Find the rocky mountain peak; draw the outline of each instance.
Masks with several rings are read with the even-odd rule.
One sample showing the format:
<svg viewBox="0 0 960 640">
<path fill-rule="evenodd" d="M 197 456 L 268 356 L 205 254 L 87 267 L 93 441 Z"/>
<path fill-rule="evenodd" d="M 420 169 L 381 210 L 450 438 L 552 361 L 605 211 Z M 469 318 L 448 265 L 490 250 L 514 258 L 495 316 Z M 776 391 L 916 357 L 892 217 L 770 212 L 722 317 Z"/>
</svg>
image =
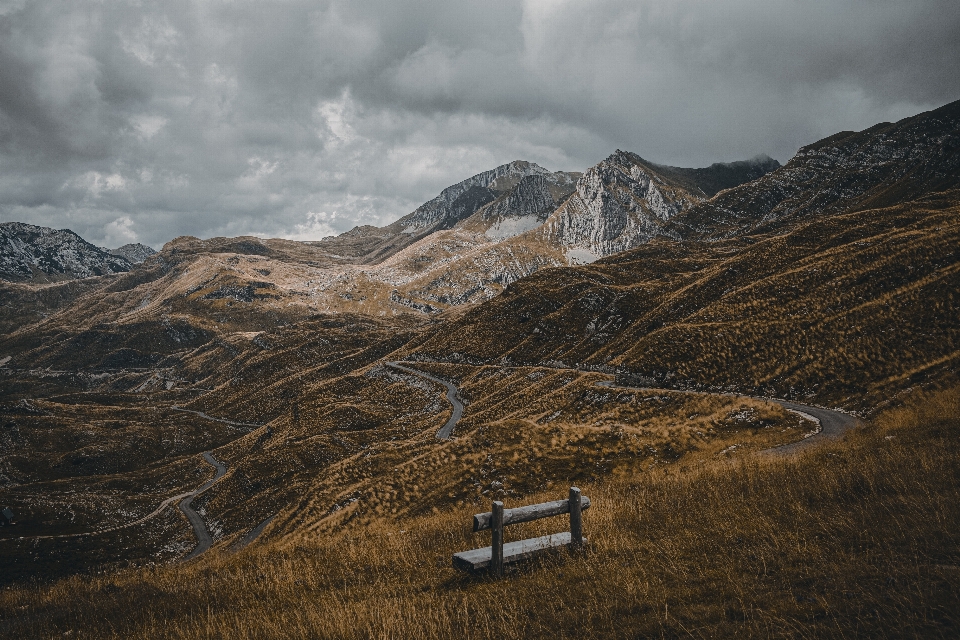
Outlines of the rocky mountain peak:
<svg viewBox="0 0 960 640">
<path fill-rule="evenodd" d="M 475 175 L 468 179 L 444 189 L 440 194 L 394 224 L 400 226 L 403 232 L 410 234 L 417 234 L 429 229 L 449 228 L 476 212 L 480 207 L 494 200 L 500 195 L 511 188 L 523 177 L 531 175 L 546 175 L 552 172 L 534 163 L 518 160 Z"/>
<path fill-rule="evenodd" d="M 129 271 L 133 263 L 124 257 L 111 254 L 84 240 L 74 232 L 66 229 L 60 230 L 17 222 L 0 223 L 0 278 L 12 281 L 52 281 L 95 276 Z"/>
<path fill-rule="evenodd" d="M 705 198 L 690 185 L 677 180 L 635 154 L 619 150 L 586 172 L 577 181 L 575 193 L 551 218 L 546 232 L 561 244 L 597 258 L 630 248 L 647 241 L 658 233 L 661 223 Z"/>
</svg>

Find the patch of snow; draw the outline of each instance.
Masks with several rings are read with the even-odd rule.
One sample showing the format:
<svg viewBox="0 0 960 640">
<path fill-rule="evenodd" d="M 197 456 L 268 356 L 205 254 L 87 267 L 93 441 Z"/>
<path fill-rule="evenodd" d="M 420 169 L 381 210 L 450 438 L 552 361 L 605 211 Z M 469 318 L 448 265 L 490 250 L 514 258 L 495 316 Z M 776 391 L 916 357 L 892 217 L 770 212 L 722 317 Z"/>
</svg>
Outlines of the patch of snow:
<svg viewBox="0 0 960 640">
<path fill-rule="evenodd" d="M 543 223 L 534 216 L 525 216 L 521 217 L 511 217 L 498 220 L 485 234 L 490 240 L 499 241 L 516 236 L 540 226 Z"/>
</svg>

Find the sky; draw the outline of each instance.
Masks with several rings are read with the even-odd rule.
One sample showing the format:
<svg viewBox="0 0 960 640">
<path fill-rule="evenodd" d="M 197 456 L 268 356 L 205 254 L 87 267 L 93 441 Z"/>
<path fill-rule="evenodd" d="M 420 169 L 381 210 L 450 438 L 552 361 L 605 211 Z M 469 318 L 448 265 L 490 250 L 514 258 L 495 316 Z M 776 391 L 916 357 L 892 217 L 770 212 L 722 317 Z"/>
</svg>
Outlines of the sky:
<svg viewBox="0 0 960 640">
<path fill-rule="evenodd" d="M 462 179 L 516 159 L 530 160 L 552 170 L 584 170 L 621 148 L 663 165 L 698 166 L 767 154 L 785 163 L 800 147 L 837 132 L 903 118 L 960 99 L 960 6 L 957 0 L 419 0 L 348 1 L 244 0 L 0 0 L 0 219 L 68 229 L 103 247 L 140 242 L 156 247 L 181 234 L 202 237 L 248 235 L 313 240 L 363 224 L 386 225 Z"/>
</svg>

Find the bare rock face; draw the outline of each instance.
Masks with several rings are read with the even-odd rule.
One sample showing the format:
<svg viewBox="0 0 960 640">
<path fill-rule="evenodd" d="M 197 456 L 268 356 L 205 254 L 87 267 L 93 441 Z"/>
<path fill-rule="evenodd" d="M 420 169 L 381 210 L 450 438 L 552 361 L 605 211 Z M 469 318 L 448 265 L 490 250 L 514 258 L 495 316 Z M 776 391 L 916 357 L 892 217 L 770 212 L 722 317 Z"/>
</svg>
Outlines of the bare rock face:
<svg viewBox="0 0 960 640">
<path fill-rule="evenodd" d="M 587 171 L 578 181 L 575 194 L 553 214 L 547 224 L 546 232 L 551 239 L 566 247 L 588 251 L 598 257 L 604 256 L 631 248 L 648 241 L 659 233 L 663 223 L 682 211 L 705 199 L 702 193 L 696 193 L 691 184 L 684 184 L 636 155 L 618 150 L 608 158 Z"/>
<path fill-rule="evenodd" d="M 550 175 L 548 170 L 534 163 L 523 161 L 515 161 L 478 174 L 445 189 L 435 198 L 425 203 L 412 212 L 395 223 L 401 227 L 405 233 L 415 234 L 428 229 L 439 229 L 448 228 L 475 213 L 478 209 L 515 185 L 523 177 L 535 175 Z"/>
<path fill-rule="evenodd" d="M 132 262 L 123 256 L 113 255 L 89 243 L 70 230 L 59 230 L 16 222 L 0 223 L 0 278 L 10 281 L 54 281 L 88 277 L 130 271 Z"/>
</svg>

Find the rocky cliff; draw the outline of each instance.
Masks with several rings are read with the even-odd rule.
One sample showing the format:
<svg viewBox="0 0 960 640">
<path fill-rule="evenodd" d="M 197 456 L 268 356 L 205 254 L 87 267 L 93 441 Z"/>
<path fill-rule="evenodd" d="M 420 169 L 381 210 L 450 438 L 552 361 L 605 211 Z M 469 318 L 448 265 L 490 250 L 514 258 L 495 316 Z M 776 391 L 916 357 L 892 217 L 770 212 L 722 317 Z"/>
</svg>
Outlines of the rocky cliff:
<svg viewBox="0 0 960 640">
<path fill-rule="evenodd" d="M 636 154 L 618 151 L 587 171 L 577 182 L 575 193 L 548 219 L 543 231 L 549 242 L 565 247 L 569 256 L 577 256 L 580 261 L 588 261 L 638 246 L 663 233 L 667 221 L 707 199 L 720 189 L 750 181 L 778 167 L 779 163 L 765 156 L 730 164 L 718 163 L 703 169 L 690 169 L 662 166 L 647 161 Z"/>
</svg>

